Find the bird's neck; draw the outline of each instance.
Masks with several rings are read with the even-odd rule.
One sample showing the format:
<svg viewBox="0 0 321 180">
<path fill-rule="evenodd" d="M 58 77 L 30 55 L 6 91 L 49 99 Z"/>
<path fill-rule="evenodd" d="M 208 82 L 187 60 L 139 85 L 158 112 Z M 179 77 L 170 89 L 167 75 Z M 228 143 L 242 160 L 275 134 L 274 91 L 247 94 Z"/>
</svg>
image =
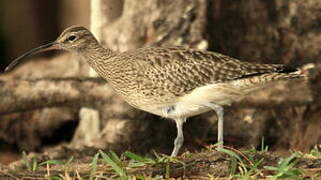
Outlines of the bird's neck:
<svg viewBox="0 0 321 180">
<path fill-rule="evenodd" d="M 112 70 L 114 63 L 111 59 L 113 57 L 118 54 L 110 49 L 104 48 L 103 47 L 99 45 L 94 45 L 96 46 L 91 46 L 79 52 L 80 56 L 87 61 L 90 66 L 101 76 L 105 78 L 109 75 L 105 75 L 108 71 Z"/>
<path fill-rule="evenodd" d="M 132 72 L 135 67 L 131 61 L 126 60 L 126 58 L 116 58 L 120 54 L 109 49 L 106 49 L 100 46 L 95 48 L 89 49 L 79 54 L 85 59 L 86 59 L 89 64 L 102 78 L 106 79 L 117 93 L 122 96 L 126 96 L 130 90 L 129 91 L 128 84 L 132 83 L 135 78 L 135 74 L 130 75 L 132 76 L 127 76 L 123 75 Z"/>
</svg>

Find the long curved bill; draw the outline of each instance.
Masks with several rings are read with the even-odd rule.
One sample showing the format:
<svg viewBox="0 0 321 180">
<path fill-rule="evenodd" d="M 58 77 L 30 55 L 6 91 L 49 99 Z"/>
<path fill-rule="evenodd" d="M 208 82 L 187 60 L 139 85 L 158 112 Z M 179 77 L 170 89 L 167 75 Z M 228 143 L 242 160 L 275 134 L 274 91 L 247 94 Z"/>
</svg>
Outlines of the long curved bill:
<svg viewBox="0 0 321 180">
<path fill-rule="evenodd" d="M 6 67 L 4 72 L 8 72 L 10 71 L 25 58 L 31 55 L 46 51 L 57 49 L 61 49 L 60 48 L 59 44 L 55 42 L 51 42 L 51 43 L 46 44 L 30 50 L 27 52 L 23 54 L 17 58 Z"/>
</svg>

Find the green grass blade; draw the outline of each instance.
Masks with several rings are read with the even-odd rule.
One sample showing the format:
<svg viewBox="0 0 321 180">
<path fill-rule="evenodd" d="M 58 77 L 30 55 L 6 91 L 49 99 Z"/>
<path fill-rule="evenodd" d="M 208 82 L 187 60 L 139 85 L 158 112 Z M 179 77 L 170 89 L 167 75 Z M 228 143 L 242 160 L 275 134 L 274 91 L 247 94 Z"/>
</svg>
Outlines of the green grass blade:
<svg viewBox="0 0 321 180">
<path fill-rule="evenodd" d="M 133 160 L 141 162 L 145 162 L 146 160 L 147 159 L 143 157 L 131 152 L 126 151 L 124 154 L 125 156 Z"/>
<path fill-rule="evenodd" d="M 225 153 L 232 157 L 236 158 L 238 161 L 242 162 L 242 160 L 239 155 L 238 155 L 234 152 L 230 150 L 222 148 L 217 148 L 217 151 Z"/>
<path fill-rule="evenodd" d="M 23 151 L 22 154 L 22 158 L 25 165 L 29 171 L 32 171 L 32 168 L 30 163 L 27 157 L 27 155 L 25 151 Z"/>
<path fill-rule="evenodd" d="M 115 162 L 105 153 L 103 151 L 99 150 L 99 152 L 105 162 L 112 167 L 113 170 L 123 179 L 128 179 L 128 177 L 126 173 L 122 167 L 121 167 Z"/>
<path fill-rule="evenodd" d="M 42 162 L 39 164 L 40 166 L 48 164 L 51 165 L 61 165 L 65 163 L 63 161 L 55 160 L 48 160 L 43 162 Z"/>
<path fill-rule="evenodd" d="M 141 175 L 136 175 L 136 177 L 135 175 L 136 179 L 141 180 L 147 180 L 145 176 Z"/>
<path fill-rule="evenodd" d="M 89 180 L 93 180 L 97 170 L 97 162 L 99 157 L 99 153 L 97 153 L 94 157 L 90 165 L 91 167 L 90 176 Z"/>
<path fill-rule="evenodd" d="M 265 169 L 272 171 L 277 171 L 279 169 L 277 167 L 271 166 L 264 166 Z"/>
<path fill-rule="evenodd" d="M 32 158 L 32 171 L 35 172 L 38 168 L 38 163 L 36 158 Z"/>
<path fill-rule="evenodd" d="M 230 170 L 229 170 L 231 175 L 237 174 L 236 173 L 237 168 L 238 162 L 237 164 L 237 159 L 233 158 L 232 158 L 230 162 Z"/>
<path fill-rule="evenodd" d="M 54 176 L 47 177 L 51 180 L 63 180 L 62 177 L 61 177 L 57 175 L 52 175 Z"/>
<path fill-rule="evenodd" d="M 122 161 L 115 152 L 111 151 L 109 151 L 110 157 L 112 160 L 120 166 L 122 165 Z"/>
<path fill-rule="evenodd" d="M 65 166 L 67 166 L 73 161 L 74 157 L 72 155 L 67 161 L 65 164 Z"/>
<path fill-rule="evenodd" d="M 261 142 L 261 152 L 268 152 L 269 146 L 265 145 L 265 140 L 263 135 Z"/>
</svg>

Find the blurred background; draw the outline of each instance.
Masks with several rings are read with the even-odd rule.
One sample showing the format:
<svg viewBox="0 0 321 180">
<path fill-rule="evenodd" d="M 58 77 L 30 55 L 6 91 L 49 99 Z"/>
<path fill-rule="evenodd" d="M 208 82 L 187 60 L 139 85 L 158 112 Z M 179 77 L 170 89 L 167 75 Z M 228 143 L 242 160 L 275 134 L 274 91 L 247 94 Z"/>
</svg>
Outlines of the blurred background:
<svg viewBox="0 0 321 180">
<path fill-rule="evenodd" d="M 277 151 L 288 151 L 294 149 L 302 151 L 309 151 L 321 142 L 321 105 L 320 101 L 321 75 L 320 59 L 321 55 L 321 0 L 248 0 L 156 0 L 152 1 L 140 0 L 106 0 L 105 3 L 113 7 L 116 12 L 112 15 L 104 14 L 108 21 L 102 29 L 102 35 L 100 39 L 104 45 L 114 50 L 122 51 L 148 45 L 182 45 L 219 52 L 239 59 L 261 63 L 282 63 L 298 67 L 314 62 L 315 68 L 308 85 L 295 83 L 268 95 L 264 92 L 243 103 L 225 109 L 225 137 L 227 144 L 239 147 L 259 147 L 263 136 L 267 145 Z M 90 0 L 51 1 L 35 0 L 24 1 L 18 0 L 0 1 L 0 70 L 4 69 L 13 59 L 32 48 L 54 40 L 67 26 L 76 25 L 90 26 Z M 13 160 L 5 153 L 12 153 L 18 160 L 22 150 L 41 152 L 45 147 L 56 145 L 63 142 L 71 142 L 79 122 L 79 107 L 45 107 L 29 111 L 0 115 L 0 162 L 9 162 Z M 159 152 L 169 153 L 176 134 L 174 123 L 152 115 L 133 109 L 109 91 L 111 101 L 99 107 L 101 121 L 100 128 L 103 132 L 100 143 L 113 141 L 116 146 L 103 146 L 120 151 L 130 148 L 136 152 L 145 153 L 155 149 Z M 71 77 L 88 76 L 88 74 L 79 72 L 83 64 L 71 55 L 65 56 L 53 56 L 49 53 L 41 53 L 41 63 L 32 61 L 11 74 L 0 76 L 1 81 L 13 81 L 19 79 L 32 79 L 52 77 Z M 185 149 L 198 150 L 208 144 L 215 143 L 216 116 L 213 112 L 189 119 L 184 128 L 186 136 Z M 255 105 L 260 97 L 267 97 L 263 104 Z M 144 149 L 140 149 L 142 142 Z M 104 11 L 113 11 L 108 8 Z"/>
<path fill-rule="evenodd" d="M 82 1 L 72 0 L 65 1 L 61 0 L 50 1 L 34 0 L 27 1 L 13 0 L 8 1 L 0 1 L 0 67 L 1 71 L 15 58 L 30 49 L 46 43 L 55 40 L 61 31 L 67 27 L 73 25 L 80 25 L 88 27 L 89 23 L 89 12 L 90 4 L 89 0 Z M 8 163 L 15 159 L 20 157 L 20 152 L 16 142 L 9 143 L 11 142 L 0 140 L 0 163 Z M 37 56 L 51 57 L 52 52 L 38 54 Z M 23 132 L 19 135 L 16 135 L 15 131 L 11 134 L 7 132 L 8 136 L 25 136 Z M 2 121 L 0 128 L 7 127 L 5 122 Z M 67 136 L 73 136 L 67 133 L 65 137 L 63 134 L 63 139 Z M 9 130 L 18 128 L 10 126 Z M 44 141 L 51 142 L 50 138 Z M 2 115 L 1 120 L 5 120 Z M 22 126 L 27 126 L 24 122 Z M 58 130 L 58 134 L 63 133 Z M 11 116 L 10 119 L 16 119 Z M 17 119 L 21 119 L 21 117 L 17 117 Z M 25 117 L 27 115 L 21 115 Z"/>
<path fill-rule="evenodd" d="M 36 47 L 42 44 L 55 40 L 61 31 L 67 27 L 73 25 L 82 25 L 88 27 L 89 23 L 89 0 L 81 1 L 74 0 L 62 1 L 64 0 L 48 1 L 35 0 L 27 1 L 12 0 L 8 1 L 1 1 L 0 4 L 1 11 L 0 28 L 0 56 L 1 58 L 0 65 L 2 69 L 13 59 L 32 47 Z"/>
</svg>

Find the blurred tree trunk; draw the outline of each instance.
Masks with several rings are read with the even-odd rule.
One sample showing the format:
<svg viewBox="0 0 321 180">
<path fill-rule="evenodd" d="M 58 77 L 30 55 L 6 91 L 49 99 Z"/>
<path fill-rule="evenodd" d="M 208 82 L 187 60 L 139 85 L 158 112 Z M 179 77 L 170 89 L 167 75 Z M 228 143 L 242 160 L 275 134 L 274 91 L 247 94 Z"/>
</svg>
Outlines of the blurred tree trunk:
<svg viewBox="0 0 321 180">
<path fill-rule="evenodd" d="M 208 12 L 208 25 L 207 32 L 209 36 L 209 46 L 211 50 L 217 51 L 235 57 L 253 62 L 270 63 L 282 63 L 294 66 L 300 65 L 311 62 L 316 63 L 316 67 L 315 72 L 311 74 L 311 88 L 318 99 L 320 88 L 320 62 L 321 48 L 320 44 L 321 40 L 320 32 L 321 28 L 321 2 L 317 0 L 273 0 L 269 1 L 259 0 L 244 1 L 240 0 L 214 0 L 209 2 Z M 307 106 L 297 106 L 272 109 L 265 114 L 258 109 L 252 109 L 252 115 L 257 119 L 265 119 L 264 122 L 269 125 L 261 130 L 268 144 L 273 145 L 278 145 L 286 149 L 308 150 L 314 145 L 321 142 L 321 134 L 320 130 L 321 126 L 319 112 L 318 112 L 321 107 L 319 101 Z M 226 122 L 228 128 L 235 129 L 239 125 L 234 120 Z M 246 113 L 247 109 L 239 113 Z M 296 91 L 302 91 L 299 87 Z M 236 125 L 236 127 L 230 127 L 230 125 Z"/>
<path fill-rule="evenodd" d="M 122 12 L 123 0 L 109 0 L 105 1 L 99 0 L 91 0 L 90 17 L 90 30 L 101 44 L 105 44 L 105 40 L 103 38 L 103 29 L 110 24 L 120 16 Z M 99 137 L 100 123 L 99 112 L 95 109 L 84 107 L 80 109 L 80 122 L 74 137 L 73 140 L 73 144 L 76 145 L 83 144 L 90 145 L 93 139 Z M 89 77 L 97 77 L 98 75 L 93 69 L 89 67 L 85 60 L 79 59 L 80 65 L 81 74 L 88 74 Z"/>
<path fill-rule="evenodd" d="M 291 85 L 291 92 L 287 91 L 291 98 L 297 98 L 305 102 L 310 102 L 314 100 L 311 104 L 296 104 L 292 101 L 286 106 L 266 107 L 270 104 L 283 98 L 280 91 L 276 91 L 268 96 L 267 91 L 263 91 L 244 101 L 226 109 L 225 116 L 225 137 L 227 144 L 246 146 L 258 146 L 263 135 L 268 145 L 290 149 L 307 150 L 321 141 L 320 122 L 320 97 L 316 96 L 320 88 L 321 72 L 320 61 L 315 61 L 320 55 L 320 35 L 321 3 L 317 0 L 295 0 L 273 1 L 253 0 L 249 1 L 235 0 L 157 0 L 153 1 L 137 0 L 123 1 L 109 0 L 98 6 L 102 15 L 93 20 L 91 27 L 94 33 L 104 46 L 120 52 L 144 46 L 157 45 L 161 46 L 170 45 L 184 45 L 194 48 L 214 50 L 237 58 L 254 62 L 296 64 L 303 64 L 314 61 L 316 68 L 311 74 L 310 84 Z M 109 101 L 98 106 L 100 122 L 95 121 L 92 132 L 97 133 L 97 129 L 101 129 L 97 138 L 90 140 L 91 144 L 99 147 L 122 151 L 128 149 L 143 153 L 156 149 L 159 152 L 170 152 L 176 133 L 174 123 L 138 110 L 131 107 L 113 93 Z M 199 147 L 216 141 L 216 115 L 214 111 L 189 119 L 184 128 L 186 142 L 185 147 Z M 265 97 L 264 108 L 249 105 L 256 96 Z M 83 61 L 80 68 L 83 75 L 88 73 L 88 67 Z M 86 131 L 82 131 L 82 135 L 86 136 Z M 67 70 L 62 67 L 61 72 Z M 84 139 L 80 138 L 78 142 Z"/>
<path fill-rule="evenodd" d="M 73 145 L 78 146 L 81 144 L 89 145 L 93 139 L 98 137 L 100 129 L 100 123 L 99 112 L 95 109 L 90 108 L 86 107 L 82 107 L 79 112 L 80 122 L 78 126 L 75 134 L 73 138 Z M 102 42 L 101 34 L 102 27 L 106 22 L 107 17 L 104 12 L 103 9 L 104 4 L 102 0 L 91 0 L 90 7 L 91 5 L 90 12 L 90 30 L 101 44 Z M 97 77 L 98 75 L 93 69 L 88 66 L 83 59 L 79 59 L 80 63 L 80 74 L 88 74 L 89 77 Z"/>
</svg>

